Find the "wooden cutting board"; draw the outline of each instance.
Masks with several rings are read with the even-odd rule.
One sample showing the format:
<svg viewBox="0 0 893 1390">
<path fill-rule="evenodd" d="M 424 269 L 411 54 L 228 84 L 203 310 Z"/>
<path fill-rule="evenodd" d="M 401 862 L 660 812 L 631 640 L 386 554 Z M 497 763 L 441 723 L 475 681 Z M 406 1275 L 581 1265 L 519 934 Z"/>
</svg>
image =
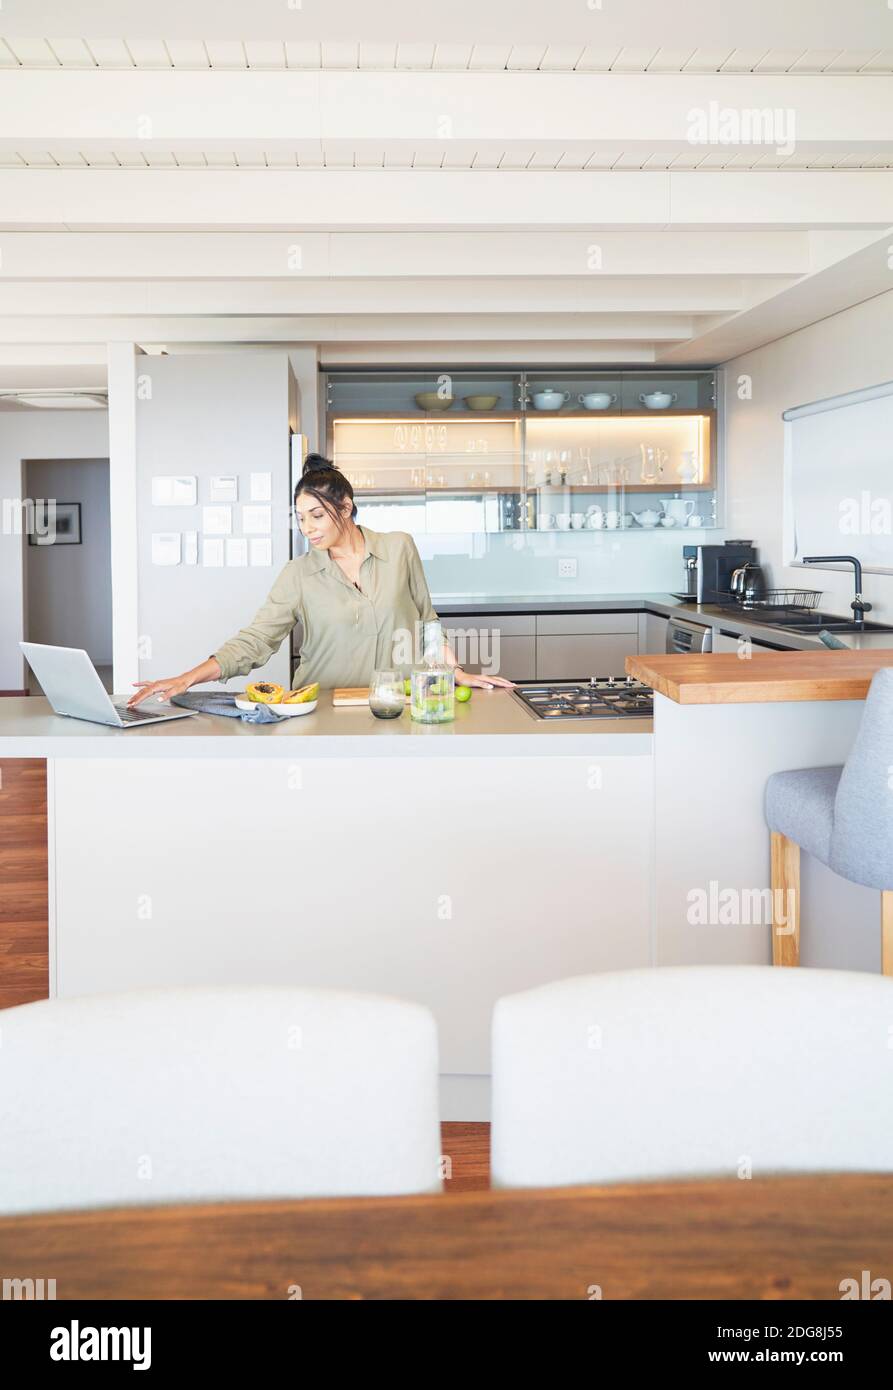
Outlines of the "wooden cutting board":
<svg viewBox="0 0 893 1390">
<path fill-rule="evenodd" d="M 355 688 L 336 688 L 333 693 L 333 706 L 347 706 L 367 704 L 369 696 L 369 687 L 357 687 Z"/>
<path fill-rule="evenodd" d="M 336 688 L 333 693 L 333 707 L 359 706 L 368 704 L 369 692 L 369 687 L 360 687 L 356 688 Z M 407 701 L 410 696 L 406 696 Z"/>
</svg>

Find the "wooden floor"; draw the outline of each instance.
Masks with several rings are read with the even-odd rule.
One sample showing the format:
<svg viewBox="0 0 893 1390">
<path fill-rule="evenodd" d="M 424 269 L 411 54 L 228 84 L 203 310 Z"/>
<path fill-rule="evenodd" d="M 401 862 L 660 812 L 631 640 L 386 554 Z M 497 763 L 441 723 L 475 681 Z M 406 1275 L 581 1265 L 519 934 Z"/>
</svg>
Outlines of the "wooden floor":
<svg viewBox="0 0 893 1390">
<path fill-rule="evenodd" d="M 46 762 L 40 759 L 0 759 L 0 1009 L 48 997 L 48 899 Z"/>
<path fill-rule="evenodd" d="M 490 1184 L 490 1123 L 464 1122 L 446 1122 L 441 1125 L 442 1143 L 442 1153 L 444 1161 L 444 1192 L 453 1193 L 488 1190 Z"/>
</svg>

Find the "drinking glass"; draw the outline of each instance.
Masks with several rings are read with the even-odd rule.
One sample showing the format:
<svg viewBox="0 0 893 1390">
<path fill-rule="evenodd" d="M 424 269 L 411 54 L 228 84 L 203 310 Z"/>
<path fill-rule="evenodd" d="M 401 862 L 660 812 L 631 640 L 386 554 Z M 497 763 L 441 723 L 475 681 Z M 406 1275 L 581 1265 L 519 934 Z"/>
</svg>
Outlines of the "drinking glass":
<svg viewBox="0 0 893 1390">
<path fill-rule="evenodd" d="M 378 670 L 373 673 L 369 694 L 369 708 L 377 718 L 388 719 L 399 717 L 402 713 L 405 705 L 404 678 L 399 672 L 392 670 Z"/>
</svg>

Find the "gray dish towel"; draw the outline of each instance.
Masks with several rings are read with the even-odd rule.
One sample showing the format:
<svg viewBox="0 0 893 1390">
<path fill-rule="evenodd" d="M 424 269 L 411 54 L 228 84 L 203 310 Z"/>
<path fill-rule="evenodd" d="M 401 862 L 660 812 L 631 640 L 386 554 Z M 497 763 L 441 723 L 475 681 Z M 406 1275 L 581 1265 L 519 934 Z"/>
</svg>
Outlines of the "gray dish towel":
<svg viewBox="0 0 893 1390">
<path fill-rule="evenodd" d="M 232 718 L 239 718 L 244 722 L 255 724 L 263 724 L 281 722 L 286 717 L 276 713 L 269 705 L 257 704 L 252 711 L 242 711 L 236 707 L 234 695 L 216 691 L 189 692 L 171 697 L 170 703 L 181 707 L 200 712 Z"/>
</svg>

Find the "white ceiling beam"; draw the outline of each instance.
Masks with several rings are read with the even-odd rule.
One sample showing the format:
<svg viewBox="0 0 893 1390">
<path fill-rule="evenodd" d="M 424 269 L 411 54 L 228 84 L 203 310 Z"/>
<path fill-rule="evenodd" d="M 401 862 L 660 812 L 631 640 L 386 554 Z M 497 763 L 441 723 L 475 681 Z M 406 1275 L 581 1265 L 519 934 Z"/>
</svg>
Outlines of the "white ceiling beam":
<svg viewBox="0 0 893 1390">
<path fill-rule="evenodd" d="M 887 294 L 893 314 L 889 263 L 891 230 L 888 234 L 862 249 L 768 297 L 753 308 L 710 328 L 686 344 L 666 345 L 658 349 L 658 356 L 668 363 L 723 362 L 871 298 Z"/>
<path fill-rule="evenodd" d="M 445 27 L 454 43 L 498 43 L 510 35 L 514 44 L 596 43 L 622 45 L 719 46 L 730 52 L 734 45 L 806 51 L 810 40 L 828 48 L 889 46 L 889 16 L 876 0 L 784 0 L 750 0 L 730 17 L 728 8 L 711 0 L 688 0 L 667 5 L 664 0 L 624 0 L 624 4 L 587 7 L 578 0 L 552 0 L 546 12 L 539 6 L 521 6 L 514 0 L 451 0 L 445 25 L 443 5 L 432 0 L 383 0 L 372 8 L 366 0 L 345 0 L 323 6 L 310 0 L 253 0 L 249 8 L 240 0 L 158 0 L 147 6 L 143 0 L 70 0 L 28 0 L 10 7 L 5 29 L 23 35 L 52 36 L 53 32 L 115 34 L 124 37 L 209 37 L 221 39 L 308 39 L 323 34 L 332 41 L 397 40 L 416 42 L 443 40 Z"/>
<path fill-rule="evenodd" d="M 615 229 L 808 228 L 886 227 L 893 222 L 893 171 L 700 173 L 678 172 L 579 173 L 368 171 L 54 169 L 0 170 L 0 230 L 130 230 L 384 230 Z"/>
<path fill-rule="evenodd" d="M 696 321 L 688 315 L 641 315 L 634 320 L 624 314 L 569 314 L 531 315 L 524 312 L 469 315 L 398 313 L 392 311 L 384 315 L 304 316 L 263 317 L 139 316 L 66 318 L 5 316 L 0 321 L 0 343 L 78 343 L 102 341 L 174 342 L 178 341 L 239 342 L 312 342 L 377 340 L 386 343 L 475 336 L 512 341 L 529 333 L 569 340 L 656 341 L 667 343 L 689 340 Z"/>
<path fill-rule="evenodd" d="M 529 277 L 528 286 L 566 276 L 643 277 L 656 281 L 682 275 L 694 276 L 702 283 L 716 276 L 797 276 L 813 269 L 817 253 L 830 261 L 852 248 L 853 232 L 824 233 L 819 244 L 808 231 L 724 231 L 721 237 L 702 231 L 601 232 L 595 245 L 588 230 L 572 232 L 461 232 L 301 233 L 299 265 L 295 261 L 293 233 L 205 232 L 7 232 L 0 235 L 1 281 L 135 278 L 141 280 L 273 279 L 290 280 L 312 276 L 363 278 Z"/>
<path fill-rule="evenodd" d="M 454 279 L 400 281 L 303 279 L 298 282 L 214 280 L 161 282 L 130 281 L 34 282 L 0 280 L 0 314 L 65 316 L 74 315 L 217 315 L 383 314 L 409 306 L 415 314 L 517 312 L 520 305 L 527 312 L 605 312 L 630 314 L 709 314 L 737 312 L 751 302 L 754 290 L 738 277 L 715 277 L 700 282 L 696 277 L 619 279 L 591 276 L 531 281 L 524 277 L 480 280 Z M 757 281 L 762 294 L 780 287 L 777 279 Z"/>
<path fill-rule="evenodd" d="M 106 344 L 79 344 L 0 344 L 0 366 L 20 365 L 25 366 L 60 365 L 88 365 L 106 362 Z"/>
<path fill-rule="evenodd" d="M 745 110 L 781 112 L 777 127 L 761 145 L 849 151 L 864 144 L 893 147 L 893 77 L 736 73 L 630 74 L 418 71 L 282 71 L 55 69 L 17 69 L 0 71 L 0 129 L 6 149 L 75 145 L 125 149 L 155 143 L 202 148 L 315 140 L 412 144 L 429 141 L 532 142 L 538 149 L 552 142 L 585 141 L 650 151 L 714 144 L 724 149 L 752 148 L 754 137 L 735 114 Z M 691 113 L 704 112 L 705 129 L 701 133 Z"/>
<path fill-rule="evenodd" d="M 598 364 L 617 365 L 651 364 L 657 359 L 657 352 L 651 343 L 545 339 L 534 331 L 529 337 L 513 340 L 509 348 L 505 341 L 480 340 L 472 331 L 466 339 L 440 340 L 389 344 L 385 353 L 374 340 L 321 344 L 319 355 L 321 365 L 333 368 L 337 366 L 381 365 L 384 360 L 390 365 L 449 367 L 454 364 L 504 365 L 507 361 L 528 363 L 533 366 L 550 364 L 594 366 Z"/>
</svg>

